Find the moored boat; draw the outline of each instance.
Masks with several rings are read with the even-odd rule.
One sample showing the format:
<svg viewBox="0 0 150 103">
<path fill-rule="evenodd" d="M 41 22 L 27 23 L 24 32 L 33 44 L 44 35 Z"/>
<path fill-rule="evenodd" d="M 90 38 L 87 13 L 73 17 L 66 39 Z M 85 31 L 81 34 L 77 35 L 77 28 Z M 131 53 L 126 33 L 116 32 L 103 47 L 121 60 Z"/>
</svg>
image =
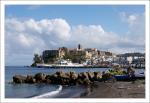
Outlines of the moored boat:
<svg viewBox="0 0 150 103">
<path fill-rule="evenodd" d="M 59 60 L 54 64 L 51 66 L 55 68 L 60 67 L 65 67 L 63 68 L 68 67 L 73 67 L 71 68 L 78 67 L 84 67 L 84 65 L 83 64 L 73 63 L 71 61 L 67 60 Z"/>
<path fill-rule="evenodd" d="M 123 75 L 116 75 L 114 76 L 117 81 L 125 81 L 139 79 L 145 79 L 145 75 L 143 75 L 135 74 L 135 76 L 131 76 L 127 74 Z"/>
<path fill-rule="evenodd" d="M 130 76 L 128 75 L 116 75 L 114 76 L 116 80 L 121 81 L 129 80 L 130 78 Z"/>
</svg>

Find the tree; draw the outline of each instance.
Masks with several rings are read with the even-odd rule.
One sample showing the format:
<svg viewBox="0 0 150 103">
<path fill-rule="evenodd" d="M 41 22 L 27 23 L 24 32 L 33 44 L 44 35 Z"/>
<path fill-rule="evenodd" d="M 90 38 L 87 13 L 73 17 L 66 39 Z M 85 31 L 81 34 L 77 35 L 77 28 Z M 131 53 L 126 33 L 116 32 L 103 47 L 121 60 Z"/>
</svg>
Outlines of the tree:
<svg viewBox="0 0 150 103">
<path fill-rule="evenodd" d="M 36 54 L 34 54 L 34 58 L 33 59 L 34 63 L 42 63 L 42 57 L 40 55 Z"/>
<path fill-rule="evenodd" d="M 42 63 L 42 56 L 38 55 L 39 54 L 34 54 L 33 63 L 32 65 L 31 63 L 31 67 L 33 67 L 37 66 L 37 63 Z"/>
</svg>

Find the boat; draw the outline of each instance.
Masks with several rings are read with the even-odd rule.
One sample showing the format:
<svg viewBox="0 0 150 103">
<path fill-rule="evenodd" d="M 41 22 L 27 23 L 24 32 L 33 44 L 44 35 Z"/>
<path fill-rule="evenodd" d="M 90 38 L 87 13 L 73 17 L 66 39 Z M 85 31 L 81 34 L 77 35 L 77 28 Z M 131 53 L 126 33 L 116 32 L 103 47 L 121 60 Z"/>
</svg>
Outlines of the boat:
<svg viewBox="0 0 150 103">
<path fill-rule="evenodd" d="M 125 74 L 126 75 L 116 75 L 114 76 L 117 81 L 123 81 L 130 80 L 131 77 L 130 76 Z"/>
<path fill-rule="evenodd" d="M 48 68 L 53 66 L 49 64 L 40 63 L 37 63 L 36 66 L 39 68 Z"/>
<path fill-rule="evenodd" d="M 139 79 L 145 79 L 145 75 L 136 74 L 134 75 L 136 76 L 132 77 L 129 75 L 127 74 L 123 74 L 125 75 L 114 75 L 115 79 L 118 81 L 125 81 Z"/>
<path fill-rule="evenodd" d="M 54 65 L 53 63 L 52 67 L 56 68 L 60 67 L 65 68 L 69 67 L 68 68 L 70 67 L 71 68 L 84 67 L 84 65 L 82 64 L 77 63 L 73 63 L 69 60 L 58 60 Z"/>
</svg>

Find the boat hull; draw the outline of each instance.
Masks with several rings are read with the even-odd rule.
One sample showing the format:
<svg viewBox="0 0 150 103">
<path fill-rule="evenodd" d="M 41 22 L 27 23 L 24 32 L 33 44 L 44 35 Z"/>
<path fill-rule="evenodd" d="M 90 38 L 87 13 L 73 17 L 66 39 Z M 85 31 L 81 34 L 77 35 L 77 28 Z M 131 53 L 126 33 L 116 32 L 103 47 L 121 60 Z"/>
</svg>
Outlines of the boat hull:
<svg viewBox="0 0 150 103">
<path fill-rule="evenodd" d="M 132 77 L 128 75 L 116 75 L 114 76 L 117 81 L 133 81 L 137 79 L 145 79 L 145 76 L 138 76 Z"/>
</svg>

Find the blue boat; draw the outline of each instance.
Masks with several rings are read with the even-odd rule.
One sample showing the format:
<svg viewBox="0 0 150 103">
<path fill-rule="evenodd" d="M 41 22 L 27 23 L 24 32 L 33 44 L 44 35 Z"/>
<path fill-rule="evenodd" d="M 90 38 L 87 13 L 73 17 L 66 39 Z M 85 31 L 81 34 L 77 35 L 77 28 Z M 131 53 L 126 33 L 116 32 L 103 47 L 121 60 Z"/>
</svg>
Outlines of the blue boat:
<svg viewBox="0 0 150 103">
<path fill-rule="evenodd" d="M 130 80 L 132 78 L 128 75 L 116 75 L 114 76 L 117 81 L 123 81 Z"/>
<path fill-rule="evenodd" d="M 130 81 L 138 79 L 145 79 L 145 75 L 142 75 L 136 74 L 133 76 L 127 75 L 129 74 L 125 74 L 123 75 L 115 75 L 114 78 L 118 81 Z"/>
</svg>

